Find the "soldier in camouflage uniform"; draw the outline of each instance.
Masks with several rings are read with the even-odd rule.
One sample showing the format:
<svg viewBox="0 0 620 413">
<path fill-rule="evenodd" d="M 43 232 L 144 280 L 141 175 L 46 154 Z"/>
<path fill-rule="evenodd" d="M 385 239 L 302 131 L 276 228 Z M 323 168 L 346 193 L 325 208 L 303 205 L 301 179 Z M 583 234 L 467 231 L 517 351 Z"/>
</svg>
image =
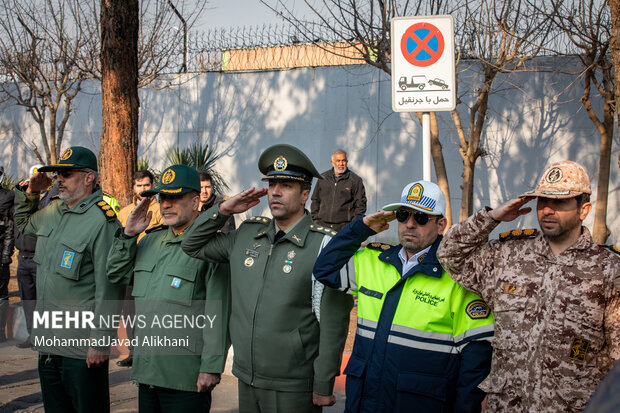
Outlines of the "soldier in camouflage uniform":
<svg viewBox="0 0 620 413">
<path fill-rule="evenodd" d="M 444 238 L 437 253 L 439 260 L 457 282 L 481 295 L 492 308 L 496 321 L 492 367 L 490 375 L 479 387 L 487 393 L 487 411 L 509 411 L 574 412 L 582 410 L 596 386 L 620 355 L 620 297 L 613 284 L 613 279 L 620 271 L 620 258 L 606 247 L 594 243 L 588 229 L 581 224 L 591 209 L 589 179 L 583 167 L 571 160 L 552 164 L 544 173 L 535 189 L 494 209 L 484 208 L 465 221 L 451 228 Z M 501 234 L 499 240 L 488 241 L 489 234 L 502 221 L 507 222 L 531 211 L 525 204 L 537 197 L 536 211 L 541 230 L 516 230 Z"/>
</svg>

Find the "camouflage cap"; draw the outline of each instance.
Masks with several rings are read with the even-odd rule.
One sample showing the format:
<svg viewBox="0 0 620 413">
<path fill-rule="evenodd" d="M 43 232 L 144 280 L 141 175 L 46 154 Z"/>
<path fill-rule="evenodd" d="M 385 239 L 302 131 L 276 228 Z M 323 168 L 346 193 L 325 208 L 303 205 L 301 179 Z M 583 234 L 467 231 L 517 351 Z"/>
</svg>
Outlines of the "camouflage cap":
<svg viewBox="0 0 620 413">
<path fill-rule="evenodd" d="M 172 165 L 162 172 L 159 184 L 153 189 L 141 192 L 140 196 L 145 197 L 151 196 L 158 193 L 163 194 L 178 195 L 193 191 L 200 193 L 200 177 L 197 171 L 192 167 L 185 165 Z"/>
<path fill-rule="evenodd" d="M 267 148 L 261 155 L 258 162 L 259 169 L 265 176 L 262 181 L 277 180 L 287 180 L 311 182 L 313 177 L 321 179 L 321 175 L 316 169 L 308 157 L 300 150 L 293 146 L 285 144 L 279 144 Z"/>
<path fill-rule="evenodd" d="M 519 195 L 519 197 L 537 197 L 561 199 L 575 197 L 584 193 L 591 194 L 590 182 L 585 168 L 576 162 L 566 160 L 555 163 L 548 167 L 543 174 L 537 186 L 534 190 Z"/>
<path fill-rule="evenodd" d="M 66 149 L 60 156 L 58 163 L 44 166 L 38 168 L 38 172 L 48 172 L 69 169 L 78 169 L 87 168 L 96 171 L 98 170 L 96 155 L 89 149 L 79 146 L 73 146 Z"/>
</svg>

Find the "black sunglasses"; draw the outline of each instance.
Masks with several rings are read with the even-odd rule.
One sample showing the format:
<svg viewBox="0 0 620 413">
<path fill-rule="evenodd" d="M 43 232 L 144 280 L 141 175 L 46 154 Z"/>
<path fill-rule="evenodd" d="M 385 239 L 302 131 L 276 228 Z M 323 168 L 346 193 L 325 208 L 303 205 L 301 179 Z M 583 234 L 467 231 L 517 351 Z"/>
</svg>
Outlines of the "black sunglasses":
<svg viewBox="0 0 620 413">
<path fill-rule="evenodd" d="M 406 223 L 409 219 L 412 214 L 414 219 L 417 224 L 422 226 L 426 225 L 429 221 L 429 215 L 421 212 L 403 209 L 398 209 L 395 214 L 397 221 L 401 223 Z"/>
<path fill-rule="evenodd" d="M 54 179 L 58 176 L 60 176 L 64 178 L 68 178 L 73 175 L 74 172 L 78 172 L 87 173 L 89 172 L 81 169 L 64 169 L 62 170 L 58 170 L 54 175 Z"/>
</svg>

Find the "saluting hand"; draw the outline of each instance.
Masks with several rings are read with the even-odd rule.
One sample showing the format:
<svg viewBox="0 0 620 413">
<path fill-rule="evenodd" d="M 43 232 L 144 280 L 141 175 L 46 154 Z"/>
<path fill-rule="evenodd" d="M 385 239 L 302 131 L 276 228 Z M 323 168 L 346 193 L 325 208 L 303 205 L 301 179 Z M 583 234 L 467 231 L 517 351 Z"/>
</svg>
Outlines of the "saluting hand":
<svg viewBox="0 0 620 413">
<path fill-rule="evenodd" d="M 379 211 L 365 216 L 363 219 L 364 224 L 371 228 L 371 229 L 377 233 L 387 230 L 389 227 L 389 222 L 396 218 L 394 211 Z"/>
<path fill-rule="evenodd" d="M 52 181 L 45 172 L 41 172 L 31 177 L 28 183 L 28 186 L 25 192 L 30 194 L 33 193 L 38 193 L 46 189 L 50 186 Z"/>
<path fill-rule="evenodd" d="M 236 195 L 221 203 L 219 207 L 220 213 L 227 215 L 232 215 L 238 213 L 243 213 L 259 203 L 261 198 L 267 194 L 267 188 L 256 188 L 252 187 Z"/>
<path fill-rule="evenodd" d="M 150 197 L 143 197 L 137 204 L 128 217 L 124 230 L 125 236 L 132 237 L 144 231 L 148 226 L 152 217 L 152 211 L 149 211 Z"/>
<path fill-rule="evenodd" d="M 532 208 L 528 207 L 521 208 L 521 207 L 536 197 L 524 197 L 511 200 L 489 211 L 489 216 L 497 221 L 501 221 L 508 222 L 528 213 L 531 212 Z"/>
</svg>

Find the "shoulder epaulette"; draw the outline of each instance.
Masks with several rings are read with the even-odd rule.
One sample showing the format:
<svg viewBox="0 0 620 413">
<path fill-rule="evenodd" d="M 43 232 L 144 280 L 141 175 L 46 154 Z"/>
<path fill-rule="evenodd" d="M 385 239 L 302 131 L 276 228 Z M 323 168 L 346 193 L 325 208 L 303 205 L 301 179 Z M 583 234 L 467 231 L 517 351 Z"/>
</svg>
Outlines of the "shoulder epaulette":
<svg viewBox="0 0 620 413">
<path fill-rule="evenodd" d="M 106 201 L 102 200 L 96 203 L 99 208 L 104 214 L 107 220 L 111 221 L 116 219 L 116 214 L 114 210 L 112 208 Z"/>
<path fill-rule="evenodd" d="M 146 235 L 147 234 L 161 230 L 167 229 L 169 227 L 163 224 L 161 224 L 145 230 Z"/>
<path fill-rule="evenodd" d="M 374 243 L 367 244 L 366 247 L 367 248 L 380 251 L 384 251 L 387 250 L 392 247 L 392 245 L 379 242 L 372 242 Z"/>
<path fill-rule="evenodd" d="M 244 223 L 254 223 L 267 224 L 271 222 L 271 219 L 266 217 L 260 216 L 254 216 L 245 220 Z"/>
<path fill-rule="evenodd" d="M 310 230 L 323 233 L 324 234 L 332 236 L 335 236 L 337 232 L 328 227 L 321 226 L 316 224 L 311 224 L 310 226 Z"/>
<path fill-rule="evenodd" d="M 533 238 L 537 236 L 538 230 L 536 229 L 517 229 L 513 230 L 504 232 L 499 235 L 499 240 L 502 242 L 513 239 L 524 239 Z"/>
<path fill-rule="evenodd" d="M 620 255 L 620 250 L 617 246 L 613 245 L 603 245 L 612 251 L 614 253 Z"/>
</svg>

